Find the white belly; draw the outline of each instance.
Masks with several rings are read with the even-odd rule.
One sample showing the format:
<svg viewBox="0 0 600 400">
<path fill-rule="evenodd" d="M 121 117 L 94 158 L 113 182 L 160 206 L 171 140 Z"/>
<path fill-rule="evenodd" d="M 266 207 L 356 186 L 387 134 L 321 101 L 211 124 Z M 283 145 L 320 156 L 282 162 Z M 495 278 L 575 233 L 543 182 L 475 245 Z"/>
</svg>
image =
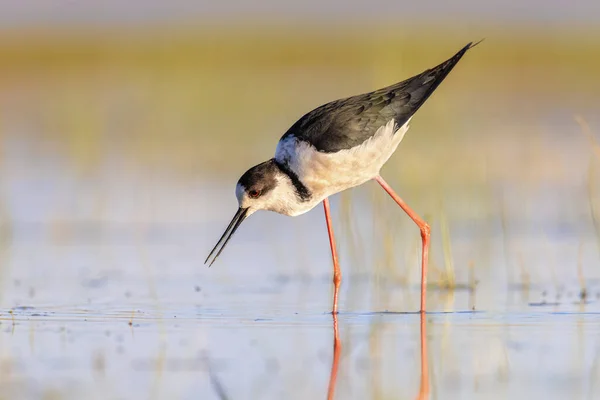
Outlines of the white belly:
<svg viewBox="0 0 600 400">
<path fill-rule="evenodd" d="M 307 143 L 298 141 L 294 137 L 289 137 L 278 143 L 275 158 L 280 161 L 288 160 L 289 166 L 312 193 L 311 200 L 298 205 L 291 215 L 298 215 L 308 211 L 329 196 L 342 191 L 359 185 L 379 175 L 380 170 L 394 152 L 408 129 L 409 120 L 403 126 L 396 130 L 394 120 L 390 120 L 386 125 L 381 127 L 370 139 L 355 147 L 333 153 L 326 153 L 320 152 Z"/>
</svg>

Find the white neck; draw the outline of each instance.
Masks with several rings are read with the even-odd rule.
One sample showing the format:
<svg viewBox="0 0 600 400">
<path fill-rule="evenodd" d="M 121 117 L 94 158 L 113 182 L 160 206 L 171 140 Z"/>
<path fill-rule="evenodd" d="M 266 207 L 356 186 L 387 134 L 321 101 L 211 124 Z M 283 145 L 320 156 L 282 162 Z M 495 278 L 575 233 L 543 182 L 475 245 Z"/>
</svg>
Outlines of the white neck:
<svg viewBox="0 0 600 400">
<path fill-rule="evenodd" d="M 266 200 L 267 206 L 265 209 L 289 216 L 295 216 L 303 214 L 313 208 L 313 207 L 323 199 L 314 199 L 313 195 L 309 200 L 303 201 L 298 194 L 290 178 L 284 174 L 277 175 L 278 184 Z"/>
</svg>

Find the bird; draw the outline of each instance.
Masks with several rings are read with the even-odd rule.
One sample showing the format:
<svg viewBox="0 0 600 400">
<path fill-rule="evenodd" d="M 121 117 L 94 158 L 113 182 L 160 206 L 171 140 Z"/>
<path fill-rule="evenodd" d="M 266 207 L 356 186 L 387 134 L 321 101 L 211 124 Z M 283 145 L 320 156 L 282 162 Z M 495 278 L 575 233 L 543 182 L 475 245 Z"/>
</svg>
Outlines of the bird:
<svg viewBox="0 0 600 400">
<path fill-rule="evenodd" d="M 235 215 L 206 259 L 205 264 L 212 258 L 209 266 L 215 262 L 242 222 L 257 211 L 266 210 L 289 216 L 296 216 L 306 213 L 322 203 L 325 217 L 333 266 L 333 283 L 334 287 L 332 313 L 338 314 L 338 295 L 341 282 L 341 274 L 331 218 L 329 196 L 360 185 L 374 179 L 414 222 L 420 230 L 421 240 L 421 285 L 420 312 L 426 313 L 427 266 L 431 231 L 429 224 L 416 213 L 392 188 L 380 175 L 380 170 L 395 151 L 409 128 L 409 123 L 414 115 L 458 63 L 467 51 L 481 42 L 474 43 L 470 42 L 459 50 L 455 55 L 438 65 L 403 81 L 374 91 L 332 101 L 322 105 L 305 114 L 284 133 L 277 144 L 274 157 L 247 170 L 238 180 L 235 189 L 238 205 Z"/>
</svg>

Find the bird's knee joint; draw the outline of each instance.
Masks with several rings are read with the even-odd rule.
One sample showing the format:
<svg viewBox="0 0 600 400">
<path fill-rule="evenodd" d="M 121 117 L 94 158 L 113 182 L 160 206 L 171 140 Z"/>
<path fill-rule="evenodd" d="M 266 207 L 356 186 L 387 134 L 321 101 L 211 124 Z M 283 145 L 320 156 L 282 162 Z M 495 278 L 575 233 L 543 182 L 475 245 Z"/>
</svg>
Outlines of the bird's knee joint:
<svg viewBox="0 0 600 400">
<path fill-rule="evenodd" d="M 421 236 L 423 240 L 427 239 L 430 237 L 431 231 L 430 225 L 428 223 L 424 223 L 424 225 L 422 225 L 420 229 L 421 231 Z"/>
<path fill-rule="evenodd" d="M 334 273 L 333 278 L 333 282 L 337 287 L 341 282 L 341 273 Z"/>
</svg>

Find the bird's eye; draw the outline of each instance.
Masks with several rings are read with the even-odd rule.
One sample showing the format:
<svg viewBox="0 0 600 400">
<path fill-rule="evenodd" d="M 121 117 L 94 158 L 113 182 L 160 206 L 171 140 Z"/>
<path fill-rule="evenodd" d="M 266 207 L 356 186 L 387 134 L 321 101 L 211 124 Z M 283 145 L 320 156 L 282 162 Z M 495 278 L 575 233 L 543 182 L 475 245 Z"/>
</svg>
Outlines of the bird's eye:
<svg viewBox="0 0 600 400">
<path fill-rule="evenodd" d="M 256 198 L 260 196 L 261 192 L 258 190 L 253 190 L 255 189 L 251 190 L 250 189 L 249 193 L 248 193 L 251 198 Z"/>
</svg>

